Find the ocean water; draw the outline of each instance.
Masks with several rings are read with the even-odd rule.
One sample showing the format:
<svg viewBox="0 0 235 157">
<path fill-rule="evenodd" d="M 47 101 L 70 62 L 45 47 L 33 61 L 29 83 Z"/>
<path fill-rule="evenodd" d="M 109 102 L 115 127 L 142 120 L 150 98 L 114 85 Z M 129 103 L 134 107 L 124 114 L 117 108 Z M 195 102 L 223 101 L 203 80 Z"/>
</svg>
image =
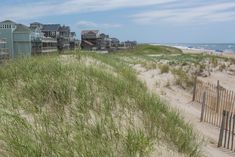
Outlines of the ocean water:
<svg viewBox="0 0 235 157">
<path fill-rule="evenodd" d="M 200 43 L 176 43 L 172 44 L 163 44 L 165 45 L 172 46 L 182 49 L 188 49 L 197 50 L 208 51 L 220 53 L 224 52 L 227 53 L 235 53 L 235 43 L 209 43 L 211 44 L 205 43 L 206 44 Z"/>
</svg>

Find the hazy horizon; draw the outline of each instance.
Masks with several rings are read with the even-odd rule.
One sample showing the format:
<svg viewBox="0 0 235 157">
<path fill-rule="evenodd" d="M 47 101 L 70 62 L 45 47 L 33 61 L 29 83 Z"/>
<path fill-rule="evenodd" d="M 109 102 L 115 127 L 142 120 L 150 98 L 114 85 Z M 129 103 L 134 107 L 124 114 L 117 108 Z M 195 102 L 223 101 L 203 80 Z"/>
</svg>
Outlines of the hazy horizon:
<svg viewBox="0 0 235 157">
<path fill-rule="evenodd" d="M 235 43 L 235 39 L 234 37 L 235 31 L 234 27 L 235 23 L 235 2 L 231 0 L 215 0 L 212 2 L 208 0 L 194 0 L 190 1 L 180 0 L 151 0 L 145 1 L 135 0 L 49 0 L 41 0 L 36 2 L 32 0 L 11 0 L 7 1 L 3 1 L 0 6 L 1 14 L 0 21 L 8 19 L 28 25 L 33 22 L 50 23 L 58 23 L 68 25 L 77 33 L 79 39 L 81 29 L 98 29 L 102 32 L 109 34 L 122 40 L 136 40 L 141 43 Z"/>
</svg>

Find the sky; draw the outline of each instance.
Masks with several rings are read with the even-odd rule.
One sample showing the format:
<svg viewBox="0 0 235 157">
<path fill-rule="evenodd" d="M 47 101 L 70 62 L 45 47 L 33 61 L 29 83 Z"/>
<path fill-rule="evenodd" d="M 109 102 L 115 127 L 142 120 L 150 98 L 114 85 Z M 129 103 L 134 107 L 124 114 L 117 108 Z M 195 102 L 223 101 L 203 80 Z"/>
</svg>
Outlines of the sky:
<svg viewBox="0 0 235 157">
<path fill-rule="evenodd" d="M 123 41 L 126 40 L 136 40 L 140 43 L 235 43 L 235 0 L 36 0 L 1 0 L 0 11 L 1 11 L 0 22 L 7 19 L 28 25 L 33 22 L 37 22 L 49 24 L 54 23 L 69 25 L 73 31 L 77 32 L 77 36 L 79 39 L 81 30 L 92 29 L 97 29 L 108 34 L 112 37 L 116 37 Z"/>
</svg>

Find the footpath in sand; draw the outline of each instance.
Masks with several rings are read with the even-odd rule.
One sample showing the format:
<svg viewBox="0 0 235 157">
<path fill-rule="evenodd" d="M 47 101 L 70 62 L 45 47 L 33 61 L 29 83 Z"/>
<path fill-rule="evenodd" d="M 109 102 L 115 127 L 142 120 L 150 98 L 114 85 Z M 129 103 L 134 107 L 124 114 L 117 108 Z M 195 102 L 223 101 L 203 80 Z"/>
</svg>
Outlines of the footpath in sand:
<svg viewBox="0 0 235 157">
<path fill-rule="evenodd" d="M 192 102 L 192 94 L 175 85 L 174 83 L 174 76 L 170 73 L 160 74 L 160 70 L 157 69 L 153 70 L 147 70 L 140 65 L 135 65 L 134 68 L 137 71 L 139 79 L 146 83 L 149 90 L 157 94 L 173 108 L 179 111 L 184 118 L 186 122 L 191 123 L 194 129 L 199 135 L 203 136 L 206 142 L 205 146 L 203 146 L 202 150 L 202 154 L 207 157 L 234 157 L 235 153 L 229 151 L 221 148 L 217 148 L 217 144 L 219 135 L 219 128 L 209 124 L 200 122 L 201 109 L 201 105 L 197 103 Z"/>
</svg>

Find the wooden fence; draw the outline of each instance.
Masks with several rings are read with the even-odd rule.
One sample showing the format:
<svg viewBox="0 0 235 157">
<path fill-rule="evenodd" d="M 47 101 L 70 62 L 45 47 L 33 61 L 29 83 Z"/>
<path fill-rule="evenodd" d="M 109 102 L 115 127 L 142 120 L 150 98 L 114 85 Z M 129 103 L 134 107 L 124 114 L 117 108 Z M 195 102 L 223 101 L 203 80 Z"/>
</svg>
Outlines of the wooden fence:
<svg viewBox="0 0 235 157">
<path fill-rule="evenodd" d="M 235 129 L 235 116 L 234 114 L 227 111 L 223 111 L 222 121 L 221 126 L 219 138 L 218 145 L 218 147 L 223 147 L 227 149 L 229 149 L 233 151 L 235 151 L 234 142 L 234 137 L 235 133 L 234 135 Z"/>
<path fill-rule="evenodd" d="M 221 127 L 223 114 L 223 111 L 227 111 L 232 114 L 234 114 L 235 108 L 235 92 L 226 89 L 222 87 L 218 81 L 217 85 L 209 84 L 211 83 L 206 83 L 197 79 L 195 79 L 194 89 L 193 96 L 193 100 L 202 104 L 201 121 L 210 123 L 216 126 Z"/>
</svg>

